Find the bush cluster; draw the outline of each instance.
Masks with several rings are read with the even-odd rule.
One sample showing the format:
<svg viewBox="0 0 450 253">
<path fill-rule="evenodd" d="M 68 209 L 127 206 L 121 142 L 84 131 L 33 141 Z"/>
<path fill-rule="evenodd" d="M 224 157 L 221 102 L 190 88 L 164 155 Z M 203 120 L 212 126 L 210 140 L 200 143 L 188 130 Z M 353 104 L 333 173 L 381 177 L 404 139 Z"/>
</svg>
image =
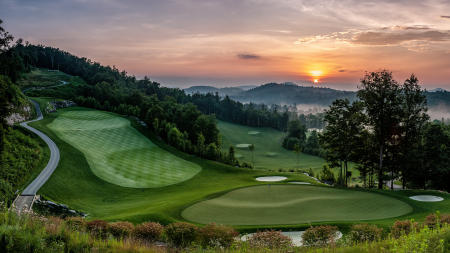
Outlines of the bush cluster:
<svg viewBox="0 0 450 253">
<path fill-rule="evenodd" d="M 140 224 L 135 227 L 134 234 L 137 238 L 153 242 L 161 239 L 164 229 L 164 228 L 161 224 L 154 222 L 146 222 L 141 224 Z"/>
<path fill-rule="evenodd" d="M 383 229 L 379 228 L 375 225 L 363 224 L 357 224 L 352 226 L 349 235 L 350 240 L 354 243 L 368 242 L 377 241 L 381 240 L 382 236 L 382 233 Z"/>
<path fill-rule="evenodd" d="M 270 230 L 268 231 L 261 231 L 254 234 L 253 235 L 248 241 L 250 246 L 254 248 L 259 248 L 280 249 L 284 249 L 292 246 L 292 241 L 289 237 L 284 235 L 279 231 Z"/>
<path fill-rule="evenodd" d="M 335 226 L 323 225 L 321 226 L 311 227 L 306 230 L 302 235 L 303 243 L 306 246 L 319 247 L 323 247 L 328 245 L 329 244 L 334 243 L 337 238 L 338 234 L 338 228 Z"/>
</svg>

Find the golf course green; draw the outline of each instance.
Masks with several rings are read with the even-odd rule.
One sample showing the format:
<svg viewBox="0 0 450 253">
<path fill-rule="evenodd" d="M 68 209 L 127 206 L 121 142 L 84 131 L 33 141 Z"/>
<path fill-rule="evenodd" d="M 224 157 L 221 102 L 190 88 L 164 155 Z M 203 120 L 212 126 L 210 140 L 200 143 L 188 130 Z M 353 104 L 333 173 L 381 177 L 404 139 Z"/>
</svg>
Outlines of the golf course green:
<svg viewBox="0 0 450 253">
<path fill-rule="evenodd" d="M 299 185 L 263 185 L 238 189 L 227 193 L 219 197 L 197 203 L 189 207 L 182 212 L 182 216 L 188 220 L 204 224 L 214 222 L 219 224 L 236 225 L 258 225 L 293 224 L 328 221 L 357 221 L 389 218 L 403 215 L 413 211 L 411 206 L 399 200 L 379 194 L 359 191 L 337 189 L 326 187 Z"/>
<path fill-rule="evenodd" d="M 181 182 L 189 179 L 196 175 L 201 169 L 199 165 L 184 160 L 158 147 L 134 128 L 130 126 L 130 121 L 111 113 L 93 110 L 80 109 L 61 113 L 48 127 L 62 139 L 82 152 L 95 175 L 108 182 L 125 187 L 140 188 L 150 188 L 161 187 Z"/>
<path fill-rule="evenodd" d="M 270 128 L 262 128 L 245 126 L 218 120 L 218 125 L 222 138 L 222 150 L 227 151 L 230 146 L 235 146 L 236 158 L 242 162 L 252 163 L 252 154 L 248 147 L 251 143 L 255 147 L 253 155 L 254 167 L 257 169 L 271 169 L 275 170 L 280 169 L 285 169 L 300 168 L 307 169 L 311 168 L 316 171 L 319 171 L 325 162 L 323 158 L 302 153 L 300 154 L 298 166 L 297 163 L 297 155 L 292 151 L 284 149 L 281 144 L 286 133 Z"/>
</svg>

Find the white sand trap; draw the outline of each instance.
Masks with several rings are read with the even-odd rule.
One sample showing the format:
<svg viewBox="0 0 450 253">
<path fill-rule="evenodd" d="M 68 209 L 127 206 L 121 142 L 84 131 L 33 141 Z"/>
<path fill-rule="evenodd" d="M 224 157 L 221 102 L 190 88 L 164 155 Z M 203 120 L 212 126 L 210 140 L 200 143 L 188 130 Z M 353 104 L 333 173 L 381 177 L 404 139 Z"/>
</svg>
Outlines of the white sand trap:
<svg viewBox="0 0 450 253">
<path fill-rule="evenodd" d="M 303 235 L 304 231 L 289 231 L 287 232 L 282 232 L 282 234 L 291 238 L 293 245 L 298 247 L 303 245 L 302 240 L 302 233 Z M 252 233 L 244 235 L 241 238 L 242 241 L 246 241 L 251 238 L 254 234 L 255 233 Z M 342 233 L 339 231 L 338 230 L 335 240 L 342 238 Z"/>
<path fill-rule="evenodd" d="M 251 135 L 258 135 L 261 133 L 258 131 L 249 131 L 248 134 Z"/>
<path fill-rule="evenodd" d="M 275 152 L 266 152 L 264 155 L 268 157 L 273 157 L 277 156 L 277 153 Z"/>
<path fill-rule="evenodd" d="M 445 200 L 441 197 L 430 195 L 417 195 L 415 196 L 410 196 L 409 198 L 417 201 L 426 202 L 437 202 Z"/>
<path fill-rule="evenodd" d="M 293 181 L 289 182 L 287 182 L 291 184 L 304 185 L 309 185 L 312 183 L 307 182 Z"/>
<path fill-rule="evenodd" d="M 268 182 L 273 182 L 282 181 L 287 179 L 287 177 L 281 176 L 266 176 L 262 177 L 257 177 L 256 179 L 257 181 Z"/>
<path fill-rule="evenodd" d="M 237 143 L 236 148 L 244 149 L 248 149 L 249 148 L 251 144 L 238 144 Z"/>
</svg>

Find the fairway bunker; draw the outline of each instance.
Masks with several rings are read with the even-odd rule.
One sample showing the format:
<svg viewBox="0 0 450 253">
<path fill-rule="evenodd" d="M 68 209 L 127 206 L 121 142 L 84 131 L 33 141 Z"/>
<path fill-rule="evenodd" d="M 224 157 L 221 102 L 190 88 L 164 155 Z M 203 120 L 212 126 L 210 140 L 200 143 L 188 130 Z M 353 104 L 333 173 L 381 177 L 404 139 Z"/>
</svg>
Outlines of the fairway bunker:
<svg viewBox="0 0 450 253">
<path fill-rule="evenodd" d="M 266 176 L 262 177 L 258 177 L 257 176 L 256 181 L 267 182 L 275 182 L 282 181 L 287 179 L 287 177 L 281 176 Z"/>
<path fill-rule="evenodd" d="M 309 185 L 312 183 L 307 182 L 293 181 L 287 183 L 289 183 L 289 184 L 304 185 Z"/>
<path fill-rule="evenodd" d="M 441 197 L 430 195 L 416 195 L 414 196 L 410 196 L 409 198 L 417 201 L 426 202 L 437 202 L 445 200 Z"/>
<path fill-rule="evenodd" d="M 252 145 L 250 144 L 238 144 L 237 143 L 236 148 L 241 149 L 250 149 L 248 148 Z"/>
<path fill-rule="evenodd" d="M 251 135 L 258 135 L 262 133 L 258 131 L 257 131 L 249 131 L 248 134 Z"/>
<path fill-rule="evenodd" d="M 277 156 L 277 153 L 275 152 L 266 152 L 264 155 L 268 157 L 273 157 Z"/>
<path fill-rule="evenodd" d="M 282 231 L 281 233 L 286 236 L 290 238 L 292 240 L 292 244 L 297 247 L 302 246 L 303 246 L 303 241 L 302 236 L 305 231 L 285 231 L 287 232 Z M 250 239 L 255 233 L 251 233 L 241 236 L 241 241 L 246 241 Z M 343 234 L 339 231 L 338 231 L 335 238 L 334 239 L 335 241 L 341 238 Z"/>
</svg>

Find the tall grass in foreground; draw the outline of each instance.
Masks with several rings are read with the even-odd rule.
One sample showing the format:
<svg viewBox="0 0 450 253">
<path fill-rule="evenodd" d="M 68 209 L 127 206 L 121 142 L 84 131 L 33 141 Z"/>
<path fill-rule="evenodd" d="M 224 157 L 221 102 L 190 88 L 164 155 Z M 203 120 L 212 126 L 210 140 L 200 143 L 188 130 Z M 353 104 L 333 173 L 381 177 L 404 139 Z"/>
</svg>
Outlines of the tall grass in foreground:
<svg viewBox="0 0 450 253">
<path fill-rule="evenodd" d="M 439 253 L 450 252 L 450 215 L 431 214 L 422 224 L 412 221 L 397 221 L 388 232 L 382 236 L 382 230 L 373 225 L 365 224 L 358 224 L 353 226 L 348 234 L 341 239 L 335 240 L 336 227 L 327 226 L 319 226 L 308 229 L 308 247 L 293 247 L 290 238 L 283 235 L 278 231 L 260 231 L 246 242 L 240 241 L 237 232 L 230 227 L 212 224 L 200 227 L 187 223 L 174 223 L 168 226 L 163 226 L 158 223 L 149 222 L 137 225 L 126 222 L 120 222 L 108 223 L 104 221 L 98 220 L 88 222 L 81 218 L 62 219 L 57 217 L 47 217 L 37 216 L 31 213 L 19 217 L 14 213 L 3 211 L 0 215 L 0 252 L 241 252 L 245 253 L 262 252 L 278 252 L 351 253 L 356 252 L 379 253 L 407 253 L 411 252 L 424 253 Z"/>
</svg>

